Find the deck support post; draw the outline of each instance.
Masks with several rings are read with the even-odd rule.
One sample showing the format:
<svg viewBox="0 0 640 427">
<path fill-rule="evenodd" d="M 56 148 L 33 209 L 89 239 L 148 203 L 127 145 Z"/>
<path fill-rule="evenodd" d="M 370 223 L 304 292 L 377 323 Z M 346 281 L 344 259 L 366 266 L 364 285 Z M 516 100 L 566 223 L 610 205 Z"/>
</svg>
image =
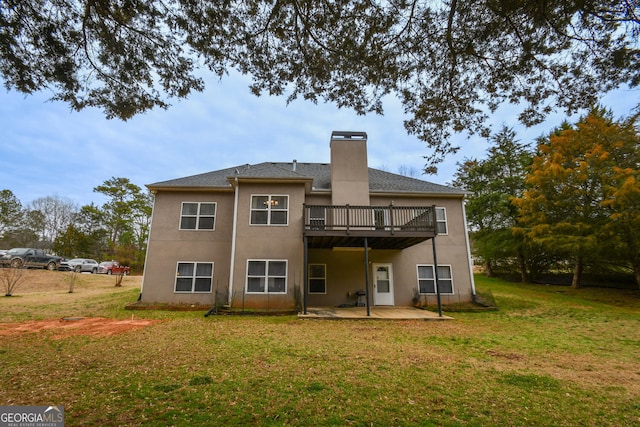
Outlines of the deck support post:
<svg viewBox="0 0 640 427">
<path fill-rule="evenodd" d="M 308 275 L 308 237 L 304 235 L 303 241 L 304 239 L 303 263 L 303 281 L 302 285 L 303 289 L 303 314 L 307 315 L 307 297 L 308 289 L 307 291 Z"/>
<path fill-rule="evenodd" d="M 368 255 L 368 241 L 367 237 L 364 237 L 364 247 L 365 281 L 365 292 L 366 306 L 367 316 L 370 316 L 370 306 L 369 285 L 369 270 L 368 266 L 369 262 Z"/>
</svg>

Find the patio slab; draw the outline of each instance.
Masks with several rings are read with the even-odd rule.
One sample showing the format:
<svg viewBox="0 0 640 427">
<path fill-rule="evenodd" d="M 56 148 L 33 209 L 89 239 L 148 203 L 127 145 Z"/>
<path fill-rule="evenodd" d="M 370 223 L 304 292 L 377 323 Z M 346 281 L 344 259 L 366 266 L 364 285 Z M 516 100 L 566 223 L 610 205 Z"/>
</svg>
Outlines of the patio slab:
<svg viewBox="0 0 640 427">
<path fill-rule="evenodd" d="M 370 316 L 367 316 L 367 312 L 366 307 L 307 307 L 307 314 L 298 313 L 298 318 L 305 319 L 372 319 L 395 320 L 433 320 L 437 321 L 444 320 L 453 320 L 453 317 L 445 316 L 440 317 L 438 313 L 413 307 L 383 307 L 377 306 L 370 308 Z"/>
</svg>

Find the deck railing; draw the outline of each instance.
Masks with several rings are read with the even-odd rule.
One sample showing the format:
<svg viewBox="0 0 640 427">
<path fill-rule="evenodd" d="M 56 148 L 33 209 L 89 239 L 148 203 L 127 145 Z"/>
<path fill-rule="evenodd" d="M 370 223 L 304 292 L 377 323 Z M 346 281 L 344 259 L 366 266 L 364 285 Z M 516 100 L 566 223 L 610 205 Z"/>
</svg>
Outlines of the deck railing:
<svg viewBox="0 0 640 427">
<path fill-rule="evenodd" d="M 352 231 L 376 231 L 389 234 L 404 233 L 410 234 L 415 233 L 436 233 L 436 223 L 435 206 L 361 206 L 339 205 L 304 205 L 304 227 L 306 232 L 343 232 L 348 235 Z"/>
</svg>

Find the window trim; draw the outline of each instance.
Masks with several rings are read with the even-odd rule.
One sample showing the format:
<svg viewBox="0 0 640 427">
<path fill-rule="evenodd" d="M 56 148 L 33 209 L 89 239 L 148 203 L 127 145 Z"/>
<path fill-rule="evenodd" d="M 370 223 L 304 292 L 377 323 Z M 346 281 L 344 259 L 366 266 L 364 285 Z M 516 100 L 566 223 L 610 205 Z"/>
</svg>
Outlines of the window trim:
<svg viewBox="0 0 640 427">
<path fill-rule="evenodd" d="M 327 294 L 327 263 L 308 263 L 308 272 L 307 290 L 309 294 L 318 295 Z M 311 292 L 311 282 L 312 278 L 317 280 L 322 279 L 324 282 L 324 292 Z M 324 273 L 324 277 L 316 277 L 312 276 L 311 271 L 311 266 L 323 266 Z"/>
<path fill-rule="evenodd" d="M 251 194 L 250 200 L 249 219 L 249 226 L 289 226 L 289 194 Z M 285 204 L 287 205 L 286 209 L 275 209 L 271 207 L 271 203 L 267 203 L 266 209 L 258 209 L 253 207 L 253 201 L 254 197 L 267 197 L 269 202 L 272 200 L 272 197 L 282 197 L 286 198 L 287 203 Z M 252 223 L 252 216 L 253 212 L 264 212 L 267 211 L 267 223 Z M 286 212 L 286 222 L 282 224 L 272 224 L 272 212 Z"/>
<path fill-rule="evenodd" d="M 251 295 L 286 295 L 288 288 L 288 259 L 247 259 L 246 265 L 245 280 L 245 293 Z M 259 292 L 249 291 L 249 277 L 264 277 L 265 281 L 264 292 Z M 269 262 L 285 262 L 285 276 L 269 276 Z M 284 292 L 269 292 L 269 277 L 278 278 L 284 278 Z M 249 268 L 250 262 L 265 262 L 265 275 L 261 276 L 249 275 Z"/>
<path fill-rule="evenodd" d="M 435 273 L 433 279 L 423 278 L 420 277 L 420 267 L 430 267 L 434 274 L 434 264 L 417 264 L 416 269 L 418 293 L 421 295 L 437 295 L 437 289 L 435 286 Z M 451 292 L 440 292 L 440 295 L 454 295 L 455 291 L 453 273 L 452 265 L 448 264 L 438 264 L 438 268 L 448 267 L 449 271 L 451 277 L 444 279 L 439 277 L 437 282 L 449 281 L 451 284 Z M 434 282 L 434 292 L 420 292 L 420 280 L 428 280 Z"/>
<path fill-rule="evenodd" d="M 173 289 L 175 294 L 210 294 L 213 292 L 213 288 L 215 268 L 215 263 L 212 261 L 177 261 L 176 264 L 174 287 Z M 193 276 L 191 276 L 192 282 L 190 291 L 177 291 L 177 281 L 179 277 L 179 264 L 193 264 Z M 196 278 L 209 278 L 211 282 L 210 285 L 210 289 L 207 291 L 196 291 L 195 288 Z M 211 276 L 198 276 L 196 273 L 198 264 L 211 264 Z"/>
<path fill-rule="evenodd" d="M 436 205 L 435 210 L 436 210 L 435 215 L 436 229 L 438 235 L 448 235 L 448 228 L 447 217 L 446 208 L 444 207 L 437 207 Z M 438 227 L 439 222 L 444 224 L 445 231 L 442 233 L 438 231 Z M 443 212 L 444 219 L 442 220 L 438 220 L 437 210 L 438 212 L 439 210 Z"/>
<path fill-rule="evenodd" d="M 210 202 L 206 201 L 202 202 L 188 201 L 182 201 L 180 206 L 179 229 L 181 231 L 215 231 L 216 225 L 217 213 L 218 211 L 217 206 L 217 202 Z M 200 215 L 201 204 L 210 204 L 215 206 L 214 211 L 216 212 L 212 215 Z M 197 211 L 196 215 L 183 215 L 184 204 L 197 204 Z M 203 217 L 213 217 L 213 228 L 199 228 L 200 218 Z M 196 219 L 196 228 L 182 228 L 182 220 L 184 217 Z"/>
</svg>

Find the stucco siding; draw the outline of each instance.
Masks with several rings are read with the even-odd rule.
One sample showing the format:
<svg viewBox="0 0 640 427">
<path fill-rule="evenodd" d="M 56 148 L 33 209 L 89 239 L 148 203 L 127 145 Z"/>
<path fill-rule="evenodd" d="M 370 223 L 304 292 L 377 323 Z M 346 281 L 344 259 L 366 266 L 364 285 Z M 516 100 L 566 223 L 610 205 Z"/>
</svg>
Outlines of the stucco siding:
<svg viewBox="0 0 640 427">
<path fill-rule="evenodd" d="M 302 222 L 303 204 L 305 199 L 304 188 L 303 184 L 274 184 L 266 185 L 246 184 L 241 182 L 238 187 L 238 219 L 236 239 L 235 266 L 231 290 L 233 307 L 278 309 L 294 307 L 294 294 L 296 285 L 301 286 L 303 279 L 303 259 Z M 249 260 L 287 260 L 286 294 L 272 293 L 259 294 L 246 292 L 247 280 L 247 264 Z M 286 195 L 288 199 L 287 225 L 252 225 L 250 220 L 251 214 L 251 198 L 256 195 Z"/>
<path fill-rule="evenodd" d="M 155 196 L 153 220 L 149 239 L 148 252 L 143 281 L 142 302 L 177 304 L 193 304 L 214 305 L 216 287 L 225 287 L 228 282 L 233 211 L 233 193 L 199 192 L 158 192 Z M 213 262 L 214 266 L 212 291 L 208 293 L 198 293 L 188 294 L 175 292 L 175 284 L 177 263 L 181 261 L 192 262 Z M 181 208 L 183 202 L 213 202 L 217 203 L 215 223 L 215 230 L 179 230 Z"/>
</svg>

